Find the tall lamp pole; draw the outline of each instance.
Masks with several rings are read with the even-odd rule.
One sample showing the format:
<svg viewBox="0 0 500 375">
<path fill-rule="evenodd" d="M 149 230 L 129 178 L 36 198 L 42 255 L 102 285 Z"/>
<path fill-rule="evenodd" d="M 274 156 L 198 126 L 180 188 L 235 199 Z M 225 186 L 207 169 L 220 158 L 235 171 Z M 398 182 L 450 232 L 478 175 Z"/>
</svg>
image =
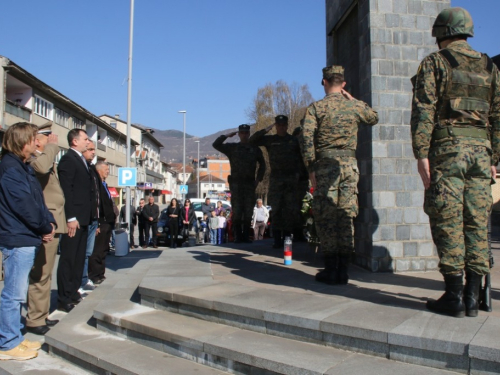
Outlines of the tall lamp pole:
<svg viewBox="0 0 500 375">
<path fill-rule="evenodd" d="M 195 141 L 198 145 L 197 165 L 197 197 L 200 198 L 201 198 L 200 191 L 200 176 L 199 172 L 200 164 L 200 141 L 198 140 L 199 141 Z"/>
<path fill-rule="evenodd" d="M 131 149 L 131 111 L 132 89 L 132 71 L 133 49 L 133 39 L 134 17 L 134 0 L 131 0 L 130 5 L 130 18 L 129 41 L 129 50 L 128 73 L 127 113 L 127 126 L 126 149 L 126 168 L 130 167 Z M 126 188 L 126 201 L 125 206 L 126 222 L 128 222 L 128 228 L 130 231 L 131 227 L 130 218 L 131 214 L 130 210 L 131 200 L 131 191 L 129 185 Z"/>
<path fill-rule="evenodd" d="M 182 110 L 177 112 L 183 114 L 183 184 L 184 186 L 186 182 L 185 179 L 185 163 L 186 145 L 186 110 Z M 185 194 L 182 194 L 182 199 L 184 203 L 185 198 Z"/>
</svg>

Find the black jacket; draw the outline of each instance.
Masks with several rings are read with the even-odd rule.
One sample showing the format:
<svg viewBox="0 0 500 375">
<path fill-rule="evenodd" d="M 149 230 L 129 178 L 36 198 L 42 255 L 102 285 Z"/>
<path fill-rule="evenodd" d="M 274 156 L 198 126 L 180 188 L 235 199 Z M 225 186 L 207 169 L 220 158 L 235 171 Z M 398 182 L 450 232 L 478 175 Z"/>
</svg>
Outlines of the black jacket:
<svg viewBox="0 0 500 375">
<path fill-rule="evenodd" d="M 159 215 L 160 214 L 159 207 L 159 206 L 155 204 L 151 205 L 149 203 L 145 205 L 143 209 L 142 214 L 144 218 L 144 222 L 150 222 L 148 217 L 153 217 L 152 223 L 153 222 L 158 222 Z"/>
<path fill-rule="evenodd" d="M 167 210 L 168 224 L 170 225 L 168 226 L 177 224 L 177 226 L 179 226 L 181 222 L 180 219 L 181 212 L 180 211 L 180 207 L 178 206 L 174 207 L 170 206 L 168 206 Z M 177 218 L 171 218 L 170 215 L 173 215 L 171 214 L 177 215 Z"/>
<path fill-rule="evenodd" d="M 58 173 L 61 187 L 64 193 L 65 199 L 65 209 L 66 219 L 76 218 L 81 226 L 86 226 L 90 224 L 92 217 L 92 204 L 95 200 L 95 187 L 92 180 L 91 172 L 79 155 L 73 149 L 69 149 L 66 154 L 62 156 L 58 166 Z"/>
<path fill-rule="evenodd" d="M 100 194 L 99 217 L 99 224 L 104 223 L 113 224 L 116 220 L 116 216 L 114 208 L 114 204 L 103 183 L 101 181 L 100 186 Z"/>
<path fill-rule="evenodd" d="M 129 219 L 128 223 L 133 223 L 131 224 L 136 225 L 137 223 L 137 216 L 136 211 L 135 211 L 133 206 L 131 204 L 130 207 L 130 221 Z M 120 222 L 126 222 L 127 220 L 125 219 L 126 215 L 126 205 L 123 205 L 120 210 L 120 216 L 119 214 Z"/>
<path fill-rule="evenodd" d="M 188 211 L 189 230 L 190 228 L 190 231 L 192 227 L 196 220 L 196 215 L 193 207 L 191 205 Z M 180 216 L 179 221 L 182 226 L 185 219 L 186 212 L 184 207 L 180 208 Z"/>
</svg>

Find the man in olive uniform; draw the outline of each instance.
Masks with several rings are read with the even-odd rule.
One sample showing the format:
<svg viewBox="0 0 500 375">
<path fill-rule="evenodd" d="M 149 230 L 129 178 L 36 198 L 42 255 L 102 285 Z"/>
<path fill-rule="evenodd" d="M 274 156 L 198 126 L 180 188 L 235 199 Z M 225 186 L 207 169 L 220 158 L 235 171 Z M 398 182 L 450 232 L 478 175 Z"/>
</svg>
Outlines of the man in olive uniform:
<svg viewBox="0 0 500 375">
<path fill-rule="evenodd" d="M 355 99 L 345 91 L 344 70 L 342 66 L 330 66 L 323 69 L 323 77 L 322 82 L 326 96 L 321 100 L 310 105 L 307 109 L 302 130 L 301 145 L 304 161 L 309 172 L 309 178 L 314 189 L 313 212 L 317 231 L 324 256 L 325 268 L 316 275 L 316 280 L 329 284 L 348 284 L 348 265 L 354 249 L 354 228 L 353 221 L 358 213 L 357 188 L 359 173 L 355 152 L 357 145 L 357 135 L 359 123 L 374 125 L 378 123 L 378 114 L 365 103 Z"/>
<path fill-rule="evenodd" d="M 255 189 L 264 176 L 265 172 L 265 161 L 263 157 L 262 152 L 259 148 L 249 144 L 250 126 L 245 124 L 239 126 L 238 131 L 226 135 L 222 135 L 214 141 L 213 146 L 215 149 L 223 153 L 229 158 L 231 170 L 231 176 L 228 177 L 231 194 L 232 217 L 236 243 L 243 242 L 249 243 L 249 233 L 255 200 Z M 236 135 L 237 133 L 241 141 L 238 143 L 230 143 L 224 144 L 225 140 Z M 256 178 L 255 173 L 258 162 L 259 167 Z"/>
<path fill-rule="evenodd" d="M 424 211 L 428 214 L 433 238 L 440 260 L 439 268 L 445 279 L 446 292 L 439 300 L 427 302 L 427 308 L 432 311 L 457 317 L 478 315 L 478 295 L 482 276 L 489 273 L 487 233 L 487 223 L 492 201 L 490 184 L 496 173 L 495 169 L 500 153 L 500 81 L 498 70 L 487 56 L 473 50 L 467 42 L 467 37 L 474 37 L 473 24 L 470 14 L 463 8 L 451 8 L 441 11 L 433 25 L 432 34 L 437 40 L 440 50 L 427 56 L 421 63 L 414 81 L 414 91 L 411 124 L 414 156 L 418 161 L 418 170 L 425 188 Z M 466 285 L 464 291 L 463 278 L 464 268 L 466 275 Z"/>
<path fill-rule="evenodd" d="M 283 240 L 285 236 L 290 236 L 299 218 L 299 211 L 296 203 L 297 187 L 299 178 L 300 150 L 297 138 L 288 133 L 288 117 L 284 115 L 279 115 L 275 117 L 275 123 L 262 130 L 258 131 L 251 136 L 249 142 L 257 146 L 263 146 L 267 149 L 271 169 L 269 186 L 268 201 L 272 208 L 271 214 L 272 220 L 274 243 L 273 248 L 279 248 L 283 247 Z M 276 135 L 266 135 L 275 125 L 276 127 Z"/>
</svg>

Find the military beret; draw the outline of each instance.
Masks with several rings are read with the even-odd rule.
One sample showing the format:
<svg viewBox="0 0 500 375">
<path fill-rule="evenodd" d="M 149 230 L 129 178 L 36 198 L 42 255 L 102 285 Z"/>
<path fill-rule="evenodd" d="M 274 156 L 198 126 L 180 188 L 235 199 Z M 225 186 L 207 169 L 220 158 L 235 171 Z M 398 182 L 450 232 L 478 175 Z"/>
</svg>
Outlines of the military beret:
<svg viewBox="0 0 500 375">
<path fill-rule="evenodd" d="M 238 129 L 239 132 L 250 132 L 250 125 L 247 124 L 243 124 L 239 126 Z"/>
<path fill-rule="evenodd" d="M 51 130 L 52 124 L 52 122 L 48 122 L 42 125 L 38 126 L 38 134 L 49 135 L 52 133 L 52 128 Z"/>
<path fill-rule="evenodd" d="M 331 66 L 330 66 L 323 68 L 323 77 L 324 79 L 328 79 L 332 77 L 334 73 L 335 74 L 339 74 L 343 75 L 344 73 L 344 68 L 341 66 L 337 65 L 333 65 Z"/>
<path fill-rule="evenodd" d="M 288 117 L 284 115 L 279 115 L 275 117 L 275 122 L 278 123 L 283 123 L 288 124 Z"/>
</svg>

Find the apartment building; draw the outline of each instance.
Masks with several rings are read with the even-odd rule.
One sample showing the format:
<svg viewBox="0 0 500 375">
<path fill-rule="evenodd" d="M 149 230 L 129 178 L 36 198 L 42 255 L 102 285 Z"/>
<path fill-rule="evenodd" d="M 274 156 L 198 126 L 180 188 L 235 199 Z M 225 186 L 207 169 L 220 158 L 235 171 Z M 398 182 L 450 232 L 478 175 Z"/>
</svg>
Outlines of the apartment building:
<svg viewBox="0 0 500 375">
<path fill-rule="evenodd" d="M 5 90 L 0 90 L 0 128 L 5 129 L 16 122 L 27 121 L 39 126 L 52 121 L 52 132 L 58 135 L 60 150 L 58 159 L 67 152 L 69 147 L 67 141 L 67 134 L 69 130 L 77 128 L 86 130 L 89 137 L 96 145 L 96 161 L 100 159 L 106 160 L 110 165 L 110 175 L 107 180 L 109 186 L 116 203 L 120 204 L 123 191 L 118 187 L 117 168 L 126 165 L 126 142 L 124 134 L 111 126 L 77 103 L 65 96 L 6 57 L 0 56 L 0 81 Z M 133 150 L 138 143 L 134 141 L 131 146 Z M 133 156 L 131 151 L 128 156 Z"/>
</svg>

